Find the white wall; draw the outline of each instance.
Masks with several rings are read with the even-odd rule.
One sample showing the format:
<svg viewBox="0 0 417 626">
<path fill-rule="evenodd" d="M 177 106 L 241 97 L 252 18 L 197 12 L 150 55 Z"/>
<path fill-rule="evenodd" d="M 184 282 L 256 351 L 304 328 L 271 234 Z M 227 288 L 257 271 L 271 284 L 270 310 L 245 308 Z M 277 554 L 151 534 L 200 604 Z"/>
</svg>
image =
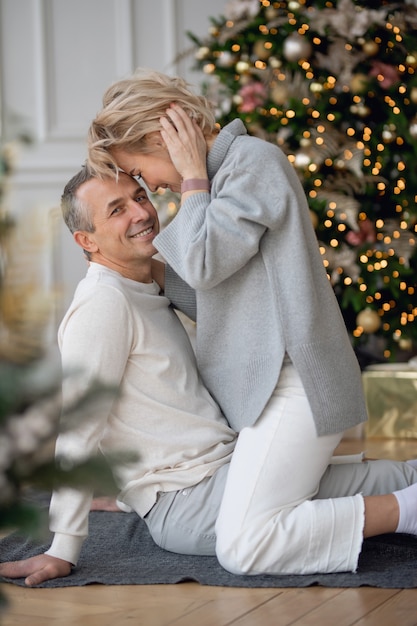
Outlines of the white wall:
<svg viewBox="0 0 417 626">
<path fill-rule="evenodd" d="M 198 87 L 203 77 L 190 69 L 194 61 L 191 54 L 175 64 L 176 56 L 192 47 L 186 35 L 187 29 L 202 37 L 206 34 L 210 25 L 209 16 L 219 16 L 223 11 L 226 0 L 95 0 L 0 0 L 0 67 L 1 127 L 3 138 L 13 137 L 16 116 L 20 120 L 16 126 L 28 130 L 34 141 L 19 157 L 9 204 L 21 222 L 30 209 L 39 209 L 48 229 L 51 224 L 50 217 L 55 215 L 56 247 L 50 259 L 50 280 L 56 279 L 63 292 L 58 318 L 66 307 L 76 284 L 85 271 L 85 263 L 56 211 L 64 185 L 85 160 L 86 152 L 85 136 L 90 122 L 100 107 L 102 94 L 108 85 L 131 72 L 140 65 L 183 76 Z"/>
</svg>

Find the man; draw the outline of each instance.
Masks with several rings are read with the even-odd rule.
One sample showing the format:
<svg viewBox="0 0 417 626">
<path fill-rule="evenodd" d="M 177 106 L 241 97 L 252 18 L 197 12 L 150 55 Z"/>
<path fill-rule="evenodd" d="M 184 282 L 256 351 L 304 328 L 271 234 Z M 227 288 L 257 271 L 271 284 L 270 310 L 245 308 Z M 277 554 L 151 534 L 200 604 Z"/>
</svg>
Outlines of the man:
<svg viewBox="0 0 417 626">
<path fill-rule="evenodd" d="M 156 252 L 152 242 L 159 230 L 158 216 L 142 187 L 130 176 L 121 173 L 119 181 L 93 178 L 86 167 L 67 184 L 62 200 L 64 218 L 76 241 L 91 261 L 87 275 L 78 287 L 73 301 L 60 326 L 59 341 L 64 372 L 80 369 L 80 375 L 69 377 L 64 386 L 64 404 L 83 391 L 95 380 L 120 387 L 120 396 L 116 402 L 104 398 L 100 403 L 100 411 L 88 417 L 74 429 L 64 430 L 58 439 L 56 453 L 58 457 L 69 457 L 74 463 L 95 454 L 100 448 L 106 455 L 135 453 L 139 459 L 121 461 L 114 470 L 121 490 L 119 499 L 145 517 L 156 501 L 159 492 L 179 492 L 202 481 L 227 465 L 234 447 L 235 435 L 199 378 L 191 345 L 181 323 L 151 276 L 151 259 Z M 87 523 L 92 497 L 91 491 L 64 488 L 53 494 L 50 511 L 51 529 L 56 535 L 48 553 L 20 563 L 28 585 L 38 584 L 50 578 L 68 575 L 77 561 L 83 540 L 87 534 Z M 193 533 L 198 532 L 198 523 L 194 523 Z"/>
<path fill-rule="evenodd" d="M 56 454 L 72 464 L 102 451 L 108 458 L 120 455 L 113 469 L 120 491 L 118 498 L 121 507 L 136 511 L 146 522 L 153 538 L 163 548 L 181 553 L 219 556 L 215 529 L 236 437 L 198 376 L 192 348 L 184 328 L 152 277 L 153 241 L 159 230 L 158 217 L 144 190 L 135 179 L 123 173 L 117 178 L 97 179 L 84 167 L 66 186 L 62 199 L 64 218 L 76 241 L 90 261 L 87 275 L 79 284 L 72 303 L 61 324 L 58 336 L 64 371 L 80 371 L 78 375 L 68 377 L 63 389 L 64 406 L 97 380 L 120 387 L 118 400 L 102 399 L 99 410 L 71 428 L 64 428 L 57 439 Z M 53 493 L 50 508 L 50 527 L 54 534 L 52 545 L 46 553 L 29 559 L 0 565 L 0 576 L 26 577 L 25 583 L 31 587 L 51 578 L 67 576 L 77 561 L 84 540 L 88 533 L 88 517 L 93 495 L 89 488 L 62 488 Z M 409 464 L 378 461 L 329 466 L 316 498 L 363 495 L 374 494 L 381 506 L 396 510 L 395 499 L 390 493 L 395 489 L 403 489 L 417 481 L 417 472 Z M 380 532 L 394 532 L 398 523 L 398 511 L 393 520 L 384 518 Z M 262 520 L 252 526 L 253 535 L 263 541 Z"/>
</svg>

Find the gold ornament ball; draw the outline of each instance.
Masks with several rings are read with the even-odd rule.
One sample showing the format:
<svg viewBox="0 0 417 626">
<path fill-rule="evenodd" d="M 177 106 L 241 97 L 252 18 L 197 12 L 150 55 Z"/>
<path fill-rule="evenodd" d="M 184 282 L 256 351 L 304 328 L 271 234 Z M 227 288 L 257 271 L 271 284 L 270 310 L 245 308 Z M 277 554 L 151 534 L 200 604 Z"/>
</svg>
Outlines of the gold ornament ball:
<svg viewBox="0 0 417 626">
<path fill-rule="evenodd" d="M 412 87 L 410 91 L 410 100 L 415 104 L 417 104 L 417 87 Z"/>
<path fill-rule="evenodd" d="M 369 334 L 373 333 L 379 329 L 381 325 L 381 320 L 377 312 L 369 308 L 364 308 L 357 316 L 356 321 L 357 325 L 361 327 L 365 333 Z"/>
<path fill-rule="evenodd" d="M 363 118 L 369 116 L 371 112 L 369 107 L 367 107 L 364 103 L 360 102 L 359 103 L 351 105 L 349 109 L 350 110 L 352 114 L 356 115 L 359 117 Z"/>
<path fill-rule="evenodd" d="M 270 97 L 274 104 L 281 105 L 285 104 L 288 98 L 288 90 L 286 86 L 282 84 L 278 84 L 272 88 L 270 93 Z"/>
<path fill-rule="evenodd" d="M 417 139 L 417 118 L 414 118 L 410 123 L 409 129 L 410 135 L 414 138 L 412 139 Z"/>
<path fill-rule="evenodd" d="M 270 57 L 269 60 L 269 65 L 274 69 L 278 69 L 282 67 L 282 61 L 279 59 L 275 57 Z"/>
<path fill-rule="evenodd" d="M 262 40 L 257 40 L 254 45 L 253 50 L 254 54 L 257 58 L 258 59 L 265 61 L 271 56 L 271 49 L 266 48 L 265 45 L 266 42 Z"/>
<path fill-rule="evenodd" d="M 406 64 L 415 69 L 417 68 L 417 52 L 410 52 L 406 57 Z"/>
<path fill-rule="evenodd" d="M 241 86 L 243 86 L 252 82 L 251 74 L 248 72 L 241 74 L 239 78 L 238 83 Z"/>
<path fill-rule="evenodd" d="M 368 107 L 364 105 L 358 107 L 358 115 L 363 118 L 366 117 L 368 117 L 371 113 L 371 109 Z"/>
<path fill-rule="evenodd" d="M 366 41 L 363 45 L 362 48 L 364 52 L 367 56 L 373 56 L 377 55 L 379 51 L 379 47 L 377 43 L 372 40 L 368 40 L 370 41 Z"/>
<path fill-rule="evenodd" d="M 195 55 L 197 60 L 202 60 L 208 57 L 210 53 L 210 49 L 206 46 L 204 46 L 199 48 Z"/>
<path fill-rule="evenodd" d="M 268 6 L 265 11 L 265 14 L 268 20 L 273 20 L 277 15 L 278 14 L 276 9 L 272 6 Z"/>
<path fill-rule="evenodd" d="M 215 71 L 216 67 L 213 63 L 206 63 L 203 67 L 203 72 L 207 74 L 211 74 Z"/>
<path fill-rule="evenodd" d="M 248 71 L 250 66 L 248 62 L 246 61 L 242 61 L 242 60 L 237 62 L 235 67 L 236 71 L 240 74 L 244 73 Z"/>
<path fill-rule="evenodd" d="M 393 123 L 388 125 L 384 125 L 382 132 L 382 137 L 385 143 L 391 143 L 396 137 L 396 127 Z"/>
<path fill-rule="evenodd" d="M 315 94 L 321 93 L 323 90 L 323 86 L 321 83 L 314 81 L 315 82 L 311 82 L 309 87 L 311 92 Z"/>
<path fill-rule="evenodd" d="M 362 93 L 366 90 L 368 83 L 368 78 L 365 74 L 357 73 L 352 76 L 350 83 L 350 88 L 353 93 L 358 94 Z"/>
<path fill-rule="evenodd" d="M 405 337 L 400 339 L 398 343 L 400 349 L 406 351 L 411 351 L 413 347 L 413 343 L 411 338 L 407 338 Z"/>
<path fill-rule="evenodd" d="M 382 137 L 385 143 L 390 143 L 395 139 L 395 135 L 390 131 L 388 130 L 384 130 L 382 133 Z"/>
</svg>

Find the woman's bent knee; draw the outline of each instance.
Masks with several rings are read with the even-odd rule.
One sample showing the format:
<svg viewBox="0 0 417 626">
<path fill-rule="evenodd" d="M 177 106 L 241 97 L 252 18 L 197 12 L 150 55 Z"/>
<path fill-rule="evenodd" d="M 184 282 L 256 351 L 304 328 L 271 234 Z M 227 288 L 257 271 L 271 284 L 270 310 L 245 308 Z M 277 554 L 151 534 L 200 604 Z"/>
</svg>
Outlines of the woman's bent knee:
<svg viewBox="0 0 417 626">
<path fill-rule="evenodd" d="M 287 541 L 281 542 L 272 540 L 268 531 L 263 536 L 259 526 L 254 527 L 223 533 L 217 534 L 216 545 L 216 556 L 221 566 L 226 570 L 236 575 L 255 575 L 281 571 L 281 567 L 285 569 L 291 551 Z"/>
<path fill-rule="evenodd" d="M 236 575 L 251 575 L 250 567 L 249 569 L 246 557 L 239 548 L 233 545 L 223 546 L 217 542 L 216 547 L 216 556 L 221 566 L 227 571 Z"/>
</svg>

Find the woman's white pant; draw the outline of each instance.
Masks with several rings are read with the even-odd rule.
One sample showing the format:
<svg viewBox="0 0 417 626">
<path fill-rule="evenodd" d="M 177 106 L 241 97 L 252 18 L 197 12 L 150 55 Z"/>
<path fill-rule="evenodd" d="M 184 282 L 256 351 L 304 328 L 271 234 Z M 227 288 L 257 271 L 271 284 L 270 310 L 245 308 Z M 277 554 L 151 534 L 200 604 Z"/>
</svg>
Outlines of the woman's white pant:
<svg viewBox="0 0 417 626">
<path fill-rule="evenodd" d="M 311 500 L 317 493 L 321 479 L 343 434 L 318 437 L 309 405 L 302 384 L 294 367 L 286 361 L 274 393 L 265 410 L 254 426 L 243 429 L 240 433 L 230 466 L 216 527 L 216 554 L 223 567 L 236 574 L 304 574 L 320 572 L 355 571 L 363 540 L 364 502 L 361 495 L 320 500 Z"/>
</svg>

